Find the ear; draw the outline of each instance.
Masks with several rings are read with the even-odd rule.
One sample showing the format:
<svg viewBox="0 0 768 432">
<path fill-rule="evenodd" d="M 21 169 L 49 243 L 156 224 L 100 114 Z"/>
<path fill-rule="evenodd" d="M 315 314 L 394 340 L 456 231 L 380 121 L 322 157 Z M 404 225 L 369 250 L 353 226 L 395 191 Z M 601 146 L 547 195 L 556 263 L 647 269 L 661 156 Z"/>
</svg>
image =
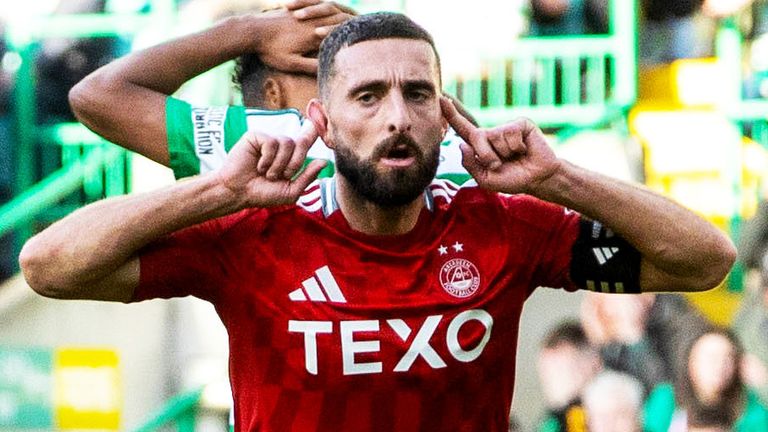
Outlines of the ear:
<svg viewBox="0 0 768 432">
<path fill-rule="evenodd" d="M 325 108 L 320 100 L 314 98 L 310 100 L 306 109 L 307 116 L 314 125 L 316 130 L 323 141 L 329 148 L 333 149 L 333 143 L 328 138 L 328 120 Z"/>
<path fill-rule="evenodd" d="M 285 99 L 283 90 L 280 82 L 274 77 L 271 76 L 265 79 L 263 86 L 264 104 L 264 108 L 272 110 L 285 109 Z"/>
</svg>

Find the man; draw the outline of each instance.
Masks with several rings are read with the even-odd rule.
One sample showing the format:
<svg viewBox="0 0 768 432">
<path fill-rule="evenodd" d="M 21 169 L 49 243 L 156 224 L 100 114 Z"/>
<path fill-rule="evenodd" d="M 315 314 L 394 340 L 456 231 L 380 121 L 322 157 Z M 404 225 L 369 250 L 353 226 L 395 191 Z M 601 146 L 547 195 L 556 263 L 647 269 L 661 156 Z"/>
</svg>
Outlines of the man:
<svg viewBox="0 0 768 432">
<path fill-rule="evenodd" d="M 228 18 L 201 32 L 179 38 L 126 56 L 101 68 L 76 85 L 69 94 L 72 110 L 81 122 L 106 139 L 172 168 L 177 179 L 217 169 L 223 164 L 226 154 L 246 130 L 255 130 L 273 135 L 295 136 L 302 126 L 304 109 L 311 98 L 317 97 L 317 51 L 322 38 L 334 27 L 353 15 L 354 11 L 334 3 L 317 0 L 294 0 L 286 4 L 285 8 Z M 195 106 L 170 96 L 183 84 L 199 74 L 232 59 L 237 60 L 234 81 L 241 88 L 244 106 L 217 107 Z M 460 164 L 459 138 L 450 130 L 443 139 L 438 176 L 461 183 L 469 177 Z M 321 177 L 333 174 L 332 153 L 319 141 L 309 150 L 308 157 L 330 160 Z M 115 109 L 126 105 L 132 109 Z"/>
<path fill-rule="evenodd" d="M 608 369 L 597 375 L 586 387 L 581 398 L 583 402 L 589 432 L 642 432 L 642 412 L 644 391 L 641 383 L 635 377 Z"/>
<path fill-rule="evenodd" d="M 666 289 L 690 291 L 712 288 L 725 277 L 735 257 L 734 245 L 718 229 L 684 208 L 646 190 L 593 174 L 557 158 L 533 123 L 523 120 L 487 130 L 475 128 L 440 93 L 440 64 L 430 35 L 400 14 L 374 14 L 354 18 L 336 28 L 321 45 L 319 59 L 320 100 L 311 100 L 306 112 L 312 121 L 297 139 L 249 133 L 235 146 L 221 169 L 148 194 L 109 199 L 81 209 L 29 240 L 19 258 L 29 285 L 44 296 L 133 302 L 151 298 L 194 295 L 213 302 L 230 336 L 230 366 L 237 430 L 345 430 L 502 431 L 507 429 L 513 385 L 517 326 L 524 301 L 536 286 L 599 289 L 625 293 Z M 432 181 L 437 168 L 440 142 L 449 124 L 468 142 L 462 148 L 465 167 L 478 183 L 460 188 L 447 181 Z M 312 183 L 325 162 L 314 160 L 297 176 L 308 148 L 318 135 L 334 151 L 338 169 L 334 178 Z M 597 261 L 592 248 L 609 251 L 612 257 Z M 580 217 L 584 212 L 614 229 Z"/>
<path fill-rule="evenodd" d="M 597 349 L 590 344 L 584 330 L 578 322 L 564 321 L 549 331 L 542 342 L 538 357 L 537 368 L 547 411 L 537 430 L 541 432 L 565 432 L 586 430 L 584 410 L 581 399 L 581 393 L 590 381 L 601 371 L 603 366 Z"/>
</svg>

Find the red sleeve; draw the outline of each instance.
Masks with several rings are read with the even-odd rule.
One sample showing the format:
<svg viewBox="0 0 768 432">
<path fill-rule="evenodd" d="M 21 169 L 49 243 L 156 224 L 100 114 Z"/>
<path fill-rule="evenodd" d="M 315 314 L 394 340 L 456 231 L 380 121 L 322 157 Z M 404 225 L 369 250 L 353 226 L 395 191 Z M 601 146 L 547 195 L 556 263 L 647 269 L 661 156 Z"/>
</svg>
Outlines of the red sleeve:
<svg viewBox="0 0 768 432">
<path fill-rule="evenodd" d="M 149 299 L 182 297 L 191 295 L 215 303 L 221 288 L 226 285 L 229 265 L 228 260 L 232 257 L 231 249 L 227 249 L 222 237 L 243 219 L 244 212 L 208 221 L 173 233 L 145 247 L 140 253 L 140 281 L 131 301 L 136 302 Z"/>
<path fill-rule="evenodd" d="M 527 195 L 516 195 L 504 200 L 508 212 L 512 217 L 511 225 L 524 228 L 528 250 L 527 262 L 532 266 L 532 283 L 530 293 L 538 286 L 561 288 L 571 291 L 579 289 L 570 279 L 570 269 L 573 245 L 578 235 L 580 214 L 558 205 L 543 201 Z"/>
</svg>

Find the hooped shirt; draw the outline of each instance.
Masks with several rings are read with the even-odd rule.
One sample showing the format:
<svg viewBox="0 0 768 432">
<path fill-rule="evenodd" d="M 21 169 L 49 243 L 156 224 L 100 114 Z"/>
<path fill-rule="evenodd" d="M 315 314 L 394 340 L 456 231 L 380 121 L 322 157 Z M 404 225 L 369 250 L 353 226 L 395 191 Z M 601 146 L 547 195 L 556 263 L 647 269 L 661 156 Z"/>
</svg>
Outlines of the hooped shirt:
<svg viewBox="0 0 768 432">
<path fill-rule="evenodd" d="M 177 179 L 204 173 L 218 169 L 223 164 L 227 154 L 234 145 L 247 130 L 256 130 L 268 134 L 287 136 L 297 136 L 304 121 L 298 110 L 292 109 L 273 111 L 238 106 L 198 107 L 168 96 L 166 100 L 166 125 L 171 167 Z M 461 163 L 462 158 L 459 146 L 463 141 L 451 128 L 441 143 L 437 178 L 450 180 L 460 185 L 471 178 Z M 333 152 L 318 138 L 308 152 L 308 159 L 324 159 L 330 161 L 319 177 L 329 177 L 333 175 Z"/>
</svg>

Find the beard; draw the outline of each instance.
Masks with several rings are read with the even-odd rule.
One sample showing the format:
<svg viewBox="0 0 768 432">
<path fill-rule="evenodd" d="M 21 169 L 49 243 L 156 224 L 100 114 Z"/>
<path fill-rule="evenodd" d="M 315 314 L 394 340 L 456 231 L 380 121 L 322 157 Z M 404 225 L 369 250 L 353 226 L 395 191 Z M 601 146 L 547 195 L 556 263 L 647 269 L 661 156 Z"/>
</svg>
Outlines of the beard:
<svg viewBox="0 0 768 432">
<path fill-rule="evenodd" d="M 351 148 L 337 138 L 335 156 L 337 170 L 347 181 L 353 190 L 364 199 L 383 208 L 391 208 L 403 206 L 412 202 L 419 196 L 430 183 L 436 174 L 439 161 L 439 145 L 433 146 L 434 150 L 424 153 L 413 139 L 406 135 L 398 134 L 381 141 L 376 147 L 370 158 L 362 159 L 352 152 Z M 399 152 L 415 157 L 415 163 L 408 167 L 387 169 L 384 173 L 376 170 L 376 161 L 389 155 L 394 152 Z"/>
</svg>

